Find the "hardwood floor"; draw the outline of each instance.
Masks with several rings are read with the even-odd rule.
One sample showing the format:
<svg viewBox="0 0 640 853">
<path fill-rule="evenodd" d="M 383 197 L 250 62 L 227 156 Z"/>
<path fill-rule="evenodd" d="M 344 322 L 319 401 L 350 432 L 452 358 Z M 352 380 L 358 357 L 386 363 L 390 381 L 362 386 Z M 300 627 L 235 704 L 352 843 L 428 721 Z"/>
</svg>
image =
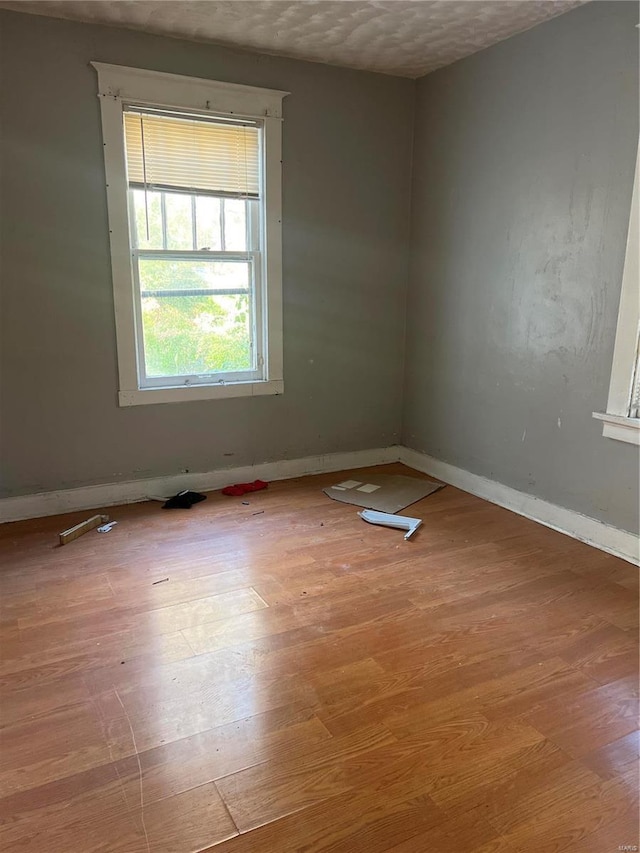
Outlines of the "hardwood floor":
<svg viewBox="0 0 640 853">
<path fill-rule="evenodd" d="M 638 843 L 637 775 L 638 771 L 638 569 L 610 556 L 448 486 L 405 512 L 424 519 L 424 527 L 407 543 L 399 532 L 362 523 L 353 507 L 329 500 L 320 489 L 354 472 L 277 483 L 243 499 L 214 494 L 188 511 L 162 511 L 157 502 L 108 509 L 117 526 L 107 535 L 93 531 L 62 548 L 56 533 L 92 513 L 79 513 L 0 526 L 1 688 L 0 849 L 5 853 L 450 853 L 561 853 L 569 850 L 605 853 Z M 382 470 L 419 475 L 395 464 Z"/>
</svg>

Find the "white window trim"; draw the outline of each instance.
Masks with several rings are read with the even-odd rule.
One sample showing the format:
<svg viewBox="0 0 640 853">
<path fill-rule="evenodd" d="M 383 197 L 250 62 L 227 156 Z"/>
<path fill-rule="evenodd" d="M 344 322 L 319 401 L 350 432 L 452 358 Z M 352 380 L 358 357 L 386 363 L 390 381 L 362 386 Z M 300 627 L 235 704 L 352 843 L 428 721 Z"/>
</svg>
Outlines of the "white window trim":
<svg viewBox="0 0 640 853">
<path fill-rule="evenodd" d="M 640 156 L 640 143 L 636 165 L 627 242 L 610 385 L 606 413 L 594 412 L 593 417 L 603 422 L 603 436 L 640 446 L 640 418 L 629 417 L 640 331 Z"/>
<path fill-rule="evenodd" d="M 285 92 L 102 63 L 91 62 L 97 72 L 102 121 L 118 361 L 119 383 L 118 401 L 120 406 L 214 399 L 230 397 L 283 394 L 282 248 L 282 193 L 281 180 L 282 132 L 282 100 L 289 93 Z M 122 110 L 123 103 L 131 101 L 148 106 L 156 105 L 247 118 L 260 118 L 264 128 L 264 186 L 265 194 L 264 241 L 266 284 L 266 355 L 265 380 L 256 381 L 141 389 L 138 385 L 134 284 L 131 260 L 128 201 Z"/>
</svg>

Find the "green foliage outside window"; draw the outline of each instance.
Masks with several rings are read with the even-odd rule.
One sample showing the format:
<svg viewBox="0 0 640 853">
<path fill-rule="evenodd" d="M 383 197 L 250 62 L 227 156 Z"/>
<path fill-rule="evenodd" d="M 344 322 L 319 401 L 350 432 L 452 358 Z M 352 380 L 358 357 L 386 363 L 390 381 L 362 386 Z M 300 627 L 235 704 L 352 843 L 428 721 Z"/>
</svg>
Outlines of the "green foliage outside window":
<svg viewBox="0 0 640 853">
<path fill-rule="evenodd" d="M 247 370 L 252 368 L 250 340 L 250 318 L 248 294 L 189 296 L 189 290 L 211 289 L 212 266 L 229 267 L 234 278 L 238 279 L 238 264 L 217 265 L 205 263 L 185 263 L 169 261 L 150 261 L 140 260 L 141 293 L 180 290 L 186 295 L 172 296 L 142 296 L 142 313 L 146 369 L 147 376 L 203 374 Z M 226 277 L 224 268 L 216 278 L 218 282 Z"/>
</svg>

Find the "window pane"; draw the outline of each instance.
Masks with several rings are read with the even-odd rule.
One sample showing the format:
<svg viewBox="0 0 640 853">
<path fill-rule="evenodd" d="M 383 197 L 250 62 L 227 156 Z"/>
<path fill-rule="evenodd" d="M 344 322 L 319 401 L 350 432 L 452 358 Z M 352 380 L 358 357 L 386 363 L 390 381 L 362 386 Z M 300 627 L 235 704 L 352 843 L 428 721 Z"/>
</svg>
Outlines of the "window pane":
<svg viewBox="0 0 640 853">
<path fill-rule="evenodd" d="M 249 295 L 232 296 L 180 296 L 148 297 L 142 298 L 142 314 L 147 377 L 198 375 L 252 369 L 252 355 L 250 343 Z"/>
<path fill-rule="evenodd" d="M 230 289 L 248 291 L 250 282 L 250 263 L 242 261 L 174 260 L 139 258 L 139 274 L 141 295 L 165 291 L 211 290 L 216 291 Z"/>
<path fill-rule="evenodd" d="M 139 271 L 146 370 L 147 376 L 196 375 L 253 369 L 253 352 L 251 346 L 250 284 L 251 280 L 251 266 L 249 262 L 193 260 L 171 260 L 140 258 Z"/>
<path fill-rule="evenodd" d="M 194 248 L 193 239 L 191 196 L 165 192 L 167 248 L 178 250 L 190 250 Z"/>
<path fill-rule="evenodd" d="M 224 213 L 225 247 L 226 251 L 246 251 L 247 247 L 246 242 L 246 202 L 242 199 L 224 199 Z"/>
<path fill-rule="evenodd" d="M 142 249 L 162 249 L 162 226 L 161 203 L 161 194 L 157 192 L 147 191 L 145 200 L 145 191 L 141 189 L 133 189 L 134 213 L 138 247 Z M 147 215 L 148 217 L 149 238 L 147 240 Z"/>
<path fill-rule="evenodd" d="M 208 249 L 214 251 L 222 251 L 221 228 L 221 199 L 203 196 L 198 196 L 196 199 L 197 249 L 201 250 Z"/>
</svg>

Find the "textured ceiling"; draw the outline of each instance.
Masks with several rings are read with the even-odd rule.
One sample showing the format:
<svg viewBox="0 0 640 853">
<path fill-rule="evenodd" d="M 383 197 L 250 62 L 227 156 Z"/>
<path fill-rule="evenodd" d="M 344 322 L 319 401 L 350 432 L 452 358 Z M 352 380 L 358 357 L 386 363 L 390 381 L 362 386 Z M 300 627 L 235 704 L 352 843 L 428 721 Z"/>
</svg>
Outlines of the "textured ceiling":
<svg viewBox="0 0 640 853">
<path fill-rule="evenodd" d="M 298 0 L 292 3 L 281 0 L 124 0 L 52 0 L 44 2 L 0 2 L 0 6 L 31 13 L 124 27 L 189 39 L 237 46 L 267 53 L 415 78 L 455 61 L 579 5 L 586 0 L 382 0 Z"/>
</svg>

